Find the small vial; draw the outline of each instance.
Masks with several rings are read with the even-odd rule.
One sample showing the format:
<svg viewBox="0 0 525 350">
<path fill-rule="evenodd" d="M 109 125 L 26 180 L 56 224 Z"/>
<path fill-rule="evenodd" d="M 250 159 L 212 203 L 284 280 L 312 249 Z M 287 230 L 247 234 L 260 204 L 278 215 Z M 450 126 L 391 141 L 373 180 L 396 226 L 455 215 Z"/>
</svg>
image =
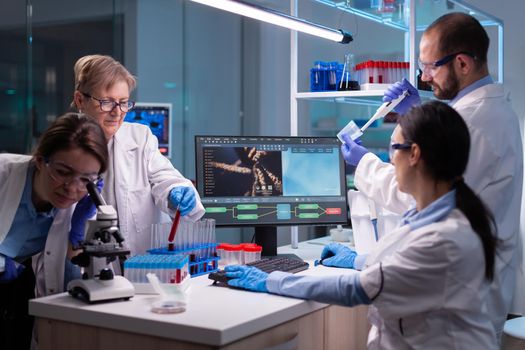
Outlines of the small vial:
<svg viewBox="0 0 525 350">
<path fill-rule="evenodd" d="M 342 135 L 345 134 L 349 134 L 350 138 L 353 140 L 355 140 L 363 134 L 361 130 L 353 120 L 351 120 L 337 135 L 338 139 L 343 143 L 345 143 L 343 138 Z"/>
<path fill-rule="evenodd" d="M 257 261 L 261 259 L 262 247 L 257 245 L 253 246 L 248 246 L 243 248 L 244 252 L 244 263 L 246 264 L 252 262 Z"/>
</svg>

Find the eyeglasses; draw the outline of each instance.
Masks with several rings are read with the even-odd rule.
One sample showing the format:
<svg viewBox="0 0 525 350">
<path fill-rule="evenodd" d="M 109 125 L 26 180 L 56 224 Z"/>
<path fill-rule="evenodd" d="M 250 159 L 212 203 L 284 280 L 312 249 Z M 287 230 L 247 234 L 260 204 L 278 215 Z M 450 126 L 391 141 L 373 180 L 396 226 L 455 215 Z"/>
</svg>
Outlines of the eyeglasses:
<svg viewBox="0 0 525 350">
<path fill-rule="evenodd" d="M 389 157 L 392 161 L 395 150 L 403 150 L 410 149 L 413 143 L 414 142 L 407 142 L 403 143 L 394 143 L 390 144 L 389 153 Z"/>
<path fill-rule="evenodd" d="M 55 181 L 63 185 L 67 185 L 72 186 L 78 191 L 87 191 L 86 185 L 91 182 L 95 183 L 99 178 L 98 174 L 80 174 L 67 165 L 57 161 L 53 161 L 46 158 L 44 158 L 45 164 L 49 172 L 50 177 Z"/>
<path fill-rule="evenodd" d="M 422 62 L 419 58 L 418 61 L 418 66 L 422 73 L 433 77 L 439 67 L 444 65 L 453 60 L 457 55 L 464 54 L 476 59 L 476 56 L 470 53 L 461 51 L 461 52 L 454 53 L 446 56 L 439 60 L 432 62 L 428 63 Z"/>
<path fill-rule="evenodd" d="M 135 106 L 135 102 L 130 100 L 126 101 L 119 102 L 108 100 L 104 100 L 96 98 L 86 93 L 82 92 L 81 92 L 83 95 L 96 101 L 99 103 L 101 111 L 106 112 L 112 112 L 117 105 L 121 111 L 125 113 L 129 111 Z"/>
</svg>

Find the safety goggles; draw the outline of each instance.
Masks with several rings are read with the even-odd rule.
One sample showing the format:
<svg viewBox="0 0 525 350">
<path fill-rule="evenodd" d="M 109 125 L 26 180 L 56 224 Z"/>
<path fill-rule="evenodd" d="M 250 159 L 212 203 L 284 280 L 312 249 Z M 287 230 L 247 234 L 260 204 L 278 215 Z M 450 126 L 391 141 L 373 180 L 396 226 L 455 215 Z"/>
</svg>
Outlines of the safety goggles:
<svg viewBox="0 0 525 350">
<path fill-rule="evenodd" d="M 390 144 L 389 153 L 389 159 L 392 160 L 393 158 L 394 152 L 397 150 L 403 150 L 410 149 L 413 143 L 414 142 L 406 142 L 404 143 L 392 143 Z"/>
<path fill-rule="evenodd" d="M 418 58 L 418 66 L 422 73 L 428 75 L 432 77 L 437 73 L 438 68 L 448 63 L 454 59 L 458 55 L 462 54 L 467 55 L 475 59 L 475 55 L 470 53 L 461 51 L 462 52 L 457 52 L 446 56 L 436 61 L 427 63 L 422 61 Z"/>
<path fill-rule="evenodd" d="M 90 98 L 98 102 L 100 107 L 100 110 L 104 112 L 110 112 L 114 110 L 114 108 L 118 106 L 121 112 L 126 113 L 132 109 L 135 105 L 135 102 L 130 100 L 126 101 L 117 102 L 115 101 L 99 99 L 88 94 L 83 92 L 81 92 L 85 97 Z"/>
<path fill-rule="evenodd" d="M 99 178 L 99 174 L 82 174 L 77 172 L 73 169 L 67 165 L 61 162 L 50 160 L 44 157 L 45 164 L 51 178 L 56 182 L 67 186 L 71 186 L 78 191 L 87 191 L 86 185 L 91 182 L 96 183 Z"/>
</svg>

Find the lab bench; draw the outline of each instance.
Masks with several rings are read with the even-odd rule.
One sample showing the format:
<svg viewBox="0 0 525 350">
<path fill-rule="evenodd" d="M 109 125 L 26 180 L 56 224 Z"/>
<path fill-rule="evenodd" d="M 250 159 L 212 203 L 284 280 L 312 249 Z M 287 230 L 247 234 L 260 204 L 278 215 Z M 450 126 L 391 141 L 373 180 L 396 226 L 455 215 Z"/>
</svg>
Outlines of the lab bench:
<svg viewBox="0 0 525 350">
<path fill-rule="evenodd" d="M 155 314 L 150 311 L 152 303 L 158 300 L 158 295 L 135 295 L 132 300 L 89 305 L 64 293 L 32 300 L 29 305 L 30 314 L 36 316 L 39 350 L 62 349 L 98 349 L 125 350 L 150 348 L 161 349 L 342 349 L 365 349 L 368 324 L 366 318 L 367 306 L 348 308 L 263 293 L 256 293 L 222 287 L 212 286 L 206 275 L 191 279 L 187 294 L 187 306 L 185 312 L 177 314 Z M 288 246 L 279 248 L 279 253 L 294 253 L 310 263 L 310 269 L 299 273 L 313 275 L 354 273 L 350 270 L 329 268 L 322 266 L 313 267 L 313 260 L 319 257 L 322 247 L 330 238 L 323 238 L 299 243 L 299 249 L 292 249 Z"/>
</svg>

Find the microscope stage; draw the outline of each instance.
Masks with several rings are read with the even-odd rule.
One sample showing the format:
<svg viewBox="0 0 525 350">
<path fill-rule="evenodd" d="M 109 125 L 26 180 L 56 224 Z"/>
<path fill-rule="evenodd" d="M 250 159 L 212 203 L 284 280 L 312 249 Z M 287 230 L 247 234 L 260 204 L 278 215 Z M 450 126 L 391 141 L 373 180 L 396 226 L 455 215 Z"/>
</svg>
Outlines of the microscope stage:
<svg viewBox="0 0 525 350">
<path fill-rule="evenodd" d="M 128 300 L 135 295 L 134 285 L 125 278 L 121 276 L 114 276 L 113 279 L 107 280 L 100 280 L 99 278 L 87 279 L 77 279 L 68 283 L 67 289 L 70 295 L 83 300 L 89 303 L 95 303 L 99 302 L 121 300 L 119 299 Z"/>
</svg>

